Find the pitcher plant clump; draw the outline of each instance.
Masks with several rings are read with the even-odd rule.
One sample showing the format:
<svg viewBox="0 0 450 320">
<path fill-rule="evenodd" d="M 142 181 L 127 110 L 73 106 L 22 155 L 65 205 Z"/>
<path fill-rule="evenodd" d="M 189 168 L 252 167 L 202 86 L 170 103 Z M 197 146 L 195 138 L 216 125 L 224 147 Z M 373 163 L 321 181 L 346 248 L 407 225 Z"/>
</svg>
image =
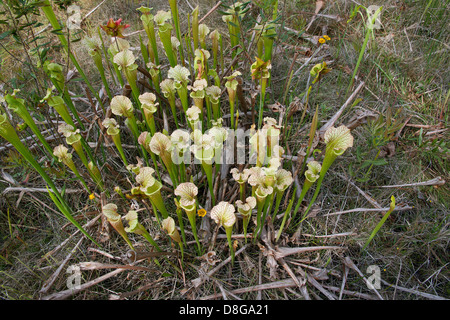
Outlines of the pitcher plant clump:
<svg viewBox="0 0 450 320">
<path fill-rule="evenodd" d="M 176 0 L 169 0 L 165 10 L 156 10 L 141 5 L 135 12 L 139 17 L 138 30 L 118 17 L 102 19 L 102 26 L 83 25 L 82 45 L 93 67 L 89 73 L 98 76 L 96 84 L 91 84 L 68 41 L 73 35 L 65 35 L 66 29 L 60 24 L 49 1 L 41 1 L 43 11 L 66 54 L 61 59 L 47 60 L 41 64 L 46 85 L 39 96 L 28 101 L 24 90 L 14 89 L 0 98 L 0 136 L 13 146 L 41 176 L 53 202 L 68 220 L 95 243 L 99 235 L 88 234 L 77 219 L 85 219 L 82 213 L 75 219 L 64 188 L 81 183 L 78 190 L 112 227 L 131 250 L 135 250 L 142 236 L 157 252 L 179 251 L 187 269 L 203 256 L 206 248 L 217 250 L 228 244 L 231 263 L 235 263 L 235 251 L 243 242 L 253 246 L 274 226 L 278 232 L 272 239 L 277 243 L 282 233 L 290 233 L 288 226 L 305 220 L 319 193 L 329 168 L 353 143 L 352 131 L 344 125 L 327 129 L 323 137 L 326 150 L 320 154 L 316 132 L 320 125 L 317 110 L 310 132 L 307 154 L 302 160 L 304 129 L 291 133 L 312 115 L 308 100 L 303 105 L 305 115 L 295 127 L 285 105 L 277 104 L 276 85 L 272 77 L 279 74 L 275 45 L 280 40 L 277 20 L 278 0 L 267 6 L 275 11 L 272 17 L 256 23 L 250 31 L 242 19 L 252 18 L 259 5 L 237 2 L 218 11 L 221 28 L 202 18 L 203 8 L 195 7 L 185 17 Z M 315 88 L 319 86 L 325 74 L 335 72 L 323 61 L 314 66 L 308 74 Z M 212 220 L 221 236 L 208 243 Z M 297 220 L 298 214 L 305 199 L 309 200 L 308 206 Z M 119 208 L 127 208 L 125 216 L 119 215 Z M 303 161 L 296 170 L 295 158 Z M 81 78 L 74 79 L 73 66 Z M 314 193 L 310 199 L 308 193 L 315 185 Z M 252 42 L 246 36 L 252 32 L 254 36 Z M 253 243 L 247 243 L 247 236 L 253 239 Z"/>
</svg>

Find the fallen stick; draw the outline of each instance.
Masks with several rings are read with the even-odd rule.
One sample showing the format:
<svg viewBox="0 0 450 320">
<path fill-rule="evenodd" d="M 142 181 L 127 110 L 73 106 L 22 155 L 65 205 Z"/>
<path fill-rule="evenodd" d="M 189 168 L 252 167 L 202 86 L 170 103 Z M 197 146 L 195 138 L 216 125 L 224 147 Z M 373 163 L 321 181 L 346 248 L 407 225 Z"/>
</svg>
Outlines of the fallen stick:
<svg viewBox="0 0 450 320">
<path fill-rule="evenodd" d="M 295 34 L 295 35 L 300 37 L 305 40 L 310 42 L 314 45 L 318 45 L 318 39 L 321 37 L 311 35 L 304 32 L 301 32 L 285 26 L 283 26 L 283 29 L 290 32 Z"/>
<path fill-rule="evenodd" d="M 107 1 L 105 0 L 102 1 L 102 2 L 95 7 L 89 12 L 88 12 L 82 20 L 83 23 L 91 14 L 92 14 L 104 3 Z"/>
<path fill-rule="evenodd" d="M 329 216 L 345 214 L 345 213 L 360 212 L 379 212 L 384 211 L 386 212 L 391 209 L 388 207 L 386 208 L 356 208 L 343 211 L 341 211 L 330 213 L 323 215 L 325 217 Z M 407 205 L 398 205 L 400 206 L 396 206 L 394 210 L 399 211 L 410 210 L 414 208 Z"/>
<path fill-rule="evenodd" d="M 316 19 L 319 12 L 322 8 L 325 2 L 326 1 L 321 0 L 317 0 L 316 2 L 316 6 L 315 11 L 312 18 L 311 19 L 309 23 L 305 29 L 305 31 L 308 31 L 311 26 Z"/>
<path fill-rule="evenodd" d="M 52 275 L 44 284 L 39 292 L 39 293 L 44 294 L 46 294 L 51 287 L 52 286 L 64 267 L 70 259 L 84 239 L 86 237 L 82 237 L 62 262 L 55 272 Z"/>
<path fill-rule="evenodd" d="M 27 144 L 25 143 L 33 139 L 37 139 L 35 135 L 32 135 L 20 140 L 22 143 Z M 14 147 L 11 143 L 7 143 L 6 145 L 0 147 L 0 151 L 6 150 Z M 52 135 L 45 137 L 46 142 L 47 141 L 51 141 L 56 139 L 60 136 L 54 135 Z M 32 150 L 38 146 L 39 145 L 35 144 L 33 145 L 28 147 L 28 149 Z M 47 130 L 43 132 L 41 133 L 44 134 L 45 134 L 51 131 L 52 130 Z"/>
<path fill-rule="evenodd" d="M 382 279 L 380 279 L 383 284 L 389 287 L 395 288 L 395 289 L 406 292 L 421 296 L 428 299 L 435 300 L 448 300 L 448 299 L 435 295 L 418 291 L 413 289 L 410 289 L 395 285 L 389 283 Z"/>
<path fill-rule="evenodd" d="M 338 176 L 344 179 L 350 184 L 357 189 L 357 191 L 365 197 L 367 201 L 371 203 L 374 207 L 379 209 L 383 208 L 379 205 L 377 201 L 370 196 L 357 186 L 357 185 L 344 175 L 337 173 Z"/>
<path fill-rule="evenodd" d="M 306 61 L 292 74 L 292 79 L 293 79 L 298 76 L 298 75 L 302 69 L 306 67 L 312 60 L 315 56 L 316 55 L 321 51 L 323 47 L 318 47 Z M 281 78 L 279 78 L 275 81 L 273 82 L 278 82 L 286 79 L 289 76 L 285 76 Z"/>
<path fill-rule="evenodd" d="M 198 287 L 207 279 L 205 278 L 209 278 L 213 275 L 224 266 L 227 264 L 231 261 L 231 257 L 229 257 L 223 261 L 213 269 L 211 270 L 202 277 L 202 276 L 192 280 L 193 287 L 197 288 Z M 250 244 L 246 244 L 246 245 L 237 251 L 236 250 L 235 256 L 237 256 L 246 249 L 249 245 Z M 184 293 L 188 291 L 187 289 Z"/>
<path fill-rule="evenodd" d="M 345 265 L 350 268 L 357 272 L 360 277 L 367 283 L 367 279 L 365 276 L 353 262 L 349 257 L 345 257 L 344 262 Z M 370 289 L 373 290 L 378 297 L 379 299 L 384 300 L 383 298 L 377 290 L 377 289 L 372 286 Z"/>
<path fill-rule="evenodd" d="M 126 298 L 141 292 L 149 289 L 161 282 L 167 280 L 164 278 L 160 278 L 160 279 L 145 285 L 135 290 L 129 292 L 125 292 L 120 294 L 113 299 L 110 298 L 110 300 L 122 300 Z"/>
<path fill-rule="evenodd" d="M 4 194 L 5 194 L 9 192 L 35 192 L 48 193 L 49 191 L 49 189 L 43 188 L 37 188 L 17 187 L 8 187 L 1 193 Z M 79 189 L 65 189 L 64 193 L 79 193 L 83 191 Z M 51 190 L 50 188 L 50 192 L 54 192 Z M 60 192 L 61 192 L 61 190 L 57 190 Z"/>
<path fill-rule="evenodd" d="M 339 298 L 338 297 L 324 289 L 322 285 L 314 279 L 314 277 L 310 274 L 306 272 L 299 266 L 297 270 L 303 278 L 304 279 L 310 284 L 317 289 L 323 294 L 330 300 L 336 300 Z M 306 287 L 304 285 L 300 287 L 300 290 L 304 297 L 308 300 L 310 299 Z M 283 259 L 278 260 L 279 261 Z"/>
<path fill-rule="evenodd" d="M 200 24 L 211 14 L 222 4 L 222 1 L 218 1 L 216 5 L 207 12 L 198 22 Z"/>
<path fill-rule="evenodd" d="M 338 300 L 338 297 L 332 293 L 328 292 L 321 284 L 314 279 L 314 277 L 309 274 L 308 273 L 306 277 L 308 282 L 316 288 L 330 300 Z"/>
<path fill-rule="evenodd" d="M 53 254 L 59 250 L 67 243 L 77 234 L 81 231 L 78 229 L 60 244 L 52 250 L 46 254 L 39 260 L 40 262 L 44 260 L 48 257 Z M 94 225 L 94 224 L 102 215 L 103 214 L 99 214 L 93 219 L 88 222 L 84 225 L 83 224 L 83 229 L 87 229 Z"/>
<path fill-rule="evenodd" d="M 365 299 L 370 300 L 378 300 L 378 298 L 372 295 L 362 293 L 354 291 L 343 289 L 333 286 L 323 285 L 323 287 L 331 291 L 338 292 L 340 292 L 340 295 L 339 300 L 341 300 L 341 294 L 343 294 Z"/>
<path fill-rule="evenodd" d="M 339 290 L 339 300 L 342 300 L 342 296 L 345 290 L 344 287 L 345 289 L 346 282 L 348 277 L 349 269 L 344 263 L 344 268 L 343 277 L 340 289 L 336 288 Z"/>
<path fill-rule="evenodd" d="M 299 247 L 295 248 L 285 247 L 281 247 L 274 250 L 274 255 L 275 259 L 279 259 L 285 257 L 289 255 L 308 252 L 320 250 L 335 250 L 346 249 L 345 247 L 335 246 L 317 246 L 315 247 Z"/>
<path fill-rule="evenodd" d="M 320 129 L 319 131 L 320 137 L 324 137 L 323 136 L 328 128 L 333 126 L 337 120 L 341 115 L 343 112 L 356 96 L 366 83 L 362 80 L 359 85 L 346 101 L 341 107 L 333 116 L 333 117 L 326 122 Z"/>
<path fill-rule="evenodd" d="M 382 188 L 398 188 L 405 187 L 424 186 L 434 186 L 443 185 L 445 184 L 445 180 L 441 177 L 440 176 L 433 179 L 427 181 L 415 183 L 407 184 L 396 185 L 380 186 Z"/>
<path fill-rule="evenodd" d="M 295 274 L 292 270 L 287 264 L 284 260 L 283 258 L 276 258 L 277 262 L 282 266 L 293 280 L 297 286 L 300 290 L 304 290 L 305 278 L 304 276 L 301 280 L 295 276 Z M 305 295 L 305 298 L 309 297 L 307 296 L 309 295 Z"/>
<path fill-rule="evenodd" d="M 298 271 L 302 277 L 297 278 L 290 268 L 283 259 L 287 254 L 283 254 L 282 252 L 279 252 L 280 248 L 275 248 L 271 241 L 271 233 L 273 231 L 269 224 L 267 228 L 263 227 L 261 233 L 261 240 L 265 243 L 267 251 L 263 254 L 268 258 L 266 264 L 270 269 L 270 276 L 271 276 L 277 264 L 281 264 L 291 277 L 295 284 L 299 289 L 305 300 L 310 300 L 310 296 L 307 289 L 305 285 L 307 278 L 306 274 L 301 267 L 298 267 Z M 290 248 L 282 248 L 285 253 L 289 253 L 285 250 Z M 293 249 L 298 249 L 297 247 Z"/>
<path fill-rule="evenodd" d="M 320 235 L 308 234 L 302 233 L 302 236 L 305 236 L 317 238 L 332 238 L 344 236 L 350 236 L 357 235 L 357 233 L 353 232 L 344 232 L 346 233 L 342 233 L 327 235 Z"/>
<path fill-rule="evenodd" d="M 230 292 L 234 294 L 238 294 L 259 291 L 273 289 L 280 289 L 292 287 L 296 287 L 297 285 L 292 278 L 288 278 L 288 279 L 281 280 L 264 284 L 257 285 L 244 288 L 237 289 L 230 291 Z M 222 293 L 217 293 L 219 294 L 215 294 L 198 298 L 201 300 L 208 300 L 217 298 L 222 296 Z M 298 281 L 304 280 L 298 277 L 297 277 Z"/>
<path fill-rule="evenodd" d="M 129 265 L 109 264 L 99 263 L 100 262 L 95 262 L 89 261 L 91 262 L 83 262 L 77 263 L 81 270 L 90 270 L 111 269 L 124 269 L 129 270 L 148 271 L 155 271 L 151 269 L 146 267 L 145 267 Z"/>
<path fill-rule="evenodd" d="M 117 275 L 126 270 L 127 269 L 117 269 L 104 275 L 93 280 L 83 284 L 75 288 L 66 290 L 49 295 L 42 298 L 40 299 L 43 300 L 63 300 L 68 298 L 75 294 L 76 294 L 89 288 L 108 279 Z"/>
</svg>

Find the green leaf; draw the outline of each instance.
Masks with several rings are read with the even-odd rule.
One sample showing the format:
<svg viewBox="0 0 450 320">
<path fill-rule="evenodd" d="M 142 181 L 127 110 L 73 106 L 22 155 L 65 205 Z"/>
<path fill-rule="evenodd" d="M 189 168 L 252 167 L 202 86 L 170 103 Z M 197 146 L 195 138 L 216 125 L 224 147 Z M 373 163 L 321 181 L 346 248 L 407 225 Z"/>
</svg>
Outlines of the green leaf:
<svg viewBox="0 0 450 320">
<path fill-rule="evenodd" d="M 421 128 L 419 132 L 418 143 L 419 147 L 421 147 L 423 142 L 423 128 Z"/>
<path fill-rule="evenodd" d="M 231 13 L 219 10 L 218 9 L 218 13 L 220 13 L 222 15 L 231 15 Z"/>
<path fill-rule="evenodd" d="M 389 217 L 392 212 L 394 211 L 395 207 L 395 197 L 391 195 L 391 199 L 390 208 L 377 225 L 371 234 L 369 238 L 365 244 L 363 248 L 363 250 L 365 250 L 374 237 L 384 224 Z"/>
<path fill-rule="evenodd" d="M 356 149 L 356 157 L 358 162 L 361 162 L 362 159 L 361 154 L 361 148 L 359 145 Z"/>
<path fill-rule="evenodd" d="M 370 160 L 365 160 L 361 166 L 361 170 L 362 169 L 370 165 L 378 166 L 382 165 L 386 165 L 388 162 L 383 158 L 384 159 Z"/>
<path fill-rule="evenodd" d="M 61 196 L 64 197 L 66 190 L 66 186 L 65 183 L 61 191 Z"/>
</svg>

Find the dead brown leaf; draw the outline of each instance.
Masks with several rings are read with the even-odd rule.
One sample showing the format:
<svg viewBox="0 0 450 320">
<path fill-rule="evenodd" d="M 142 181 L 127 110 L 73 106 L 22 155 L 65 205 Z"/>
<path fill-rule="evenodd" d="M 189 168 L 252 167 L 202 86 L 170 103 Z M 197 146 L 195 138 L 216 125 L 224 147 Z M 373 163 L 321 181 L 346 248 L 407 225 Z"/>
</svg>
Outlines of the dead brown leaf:
<svg viewBox="0 0 450 320">
<path fill-rule="evenodd" d="M 267 106 L 271 109 L 272 112 L 277 113 L 284 112 L 285 108 L 281 103 L 277 102 L 273 103 L 275 104 L 271 104 Z"/>
<path fill-rule="evenodd" d="M 390 158 L 394 156 L 395 154 L 395 143 L 393 142 L 389 142 L 388 144 L 382 147 L 379 155 L 380 158 L 384 158 L 385 157 Z"/>
<path fill-rule="evenodd" d="M 368 120 L 372 120 L 376 119 L 377 115 L 371 111 L 367 110 L 358 109 L 352 117 L 348 122 L 346 125 L 350 130 L 352 130 L 362 125 L 367 124 Z"/>
</svg>

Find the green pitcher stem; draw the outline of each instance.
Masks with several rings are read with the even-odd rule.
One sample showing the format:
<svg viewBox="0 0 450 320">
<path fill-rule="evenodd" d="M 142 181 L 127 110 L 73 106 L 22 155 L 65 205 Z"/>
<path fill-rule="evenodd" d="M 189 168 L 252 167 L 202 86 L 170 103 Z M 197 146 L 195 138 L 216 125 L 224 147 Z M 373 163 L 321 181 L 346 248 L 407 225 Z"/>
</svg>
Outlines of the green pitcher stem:
<svg viewBox="0 0 450 320">
<path fill-rule="evenodd" d="M 245 183 L 239 183 L 240 193 L 240 200 L 243 202 L 245 202 Z"/>
<path fill-rule="evenodd" d="M 317 184 L 315 192 L 300 222 L 301 222 L 306 218 L 308 213 L 315 201 L 320 191 L 321 185 L 326 173 L 336 158 L 337 156 L 335 155 L 331 152 L 326 152 L 322 165 L 319 178 L 317 181 Z"/>
<path fill-rule="evenodd" d="M 139 228 L 136 233 L 140 234 L 141 235 L 153 246 L 154 246 L 157 251 L 162 251 L 160 248 L 148 232 L 142 225 L 139 225 L 138 228 Z"/>
<path fill-rule="evenodd" d="M 139 136 L 139 130 L 137 124 L 136 119 L 134 116 L 134 115 L 126 119 L 128 120 L 127 122 L 128 126 L 130 129 L 132 133 L 134 138 L 135 138 L 135 141 L 137 141 Z"/>
<path fill-rule="evenodd" d="M 157 212 L 157 209 L 155 205 L 151 199 L 150 200 L 150 201 L 154 215 L 156 219 L 159 226 L 161 226 L 161 222 L 159 216 Z"/>
<path fill-rule="evenodd" d="M 152 161 L 154 165 L 154 168 L 159 180 L 161 180 L 161 178 L 158 167 L 157 162 L 156 155 L 152 152 L 150 152 L 150 154 Z M 141 149 L 145 156 L 146 161 L 148 161 L 148 159 L 146 151 L 142 145 L 141 144 Z"/>
<path fill-rule="evenodd" d="M 126 232 L 123 227 L 122 223 L 119 219 L 120 222 L 111 222 L 110 220 L 110 223 L 113 227 L 126 242 L 129 245 L 130 249 L 134 251 L 134 249 L 133 245 L 128 237 L 128 236 Z"/>
<path fill-rule="evenodd" d="M 184 86 L 183 86 L 179 89 L 177 89 L 178 94 L 180 98 L 184 112 L 186 112 L 189 107 L 188 96 L 188 92 L 186 87 Z"/>
<path fill-rule="evenodd" d="M 91 194 L 91 192 L 84 179 L 79 172 L 72 160 L 70 160 L 65 163 L 69 168 L 76 176 L 80 181 L 83 185 L 89 194 Z"/>
<path fill-rule="evenodd" d="M 72 146 L 79 157 L 84 166 L 88 169 L 89 169 L 88 165 L 88 161 L 86 156 L 83 150 L 83 148 L 81 144 L 81 140 L 72 144 Z"/>
<path fill-rule="evenodd" d="M 152 113 L 144 111 L 146 121 L 149 129 L 152 136 L 156 133 L 156 127 L 154 117 Z"/>
<path fill-rule="evenodd" d="M 143 36 L 139 35 L 139 40 L 140 48 L 144 62 L 144 64 L 146 67 L 149 62 L 149 53 L 146 46 L 145 45 L 142 40 L 142 37 Z"/>
<path fill-rule="evenodd" d="M 47 102 L 49 106 L 54 108 L 56 111 L 66 123 L 75 127 L 75 124 L 72 119 L 66 105 L 65 104 L 63 99 L 59 96 L 54 96 L 49 98 Z"/>
<path fill-rule="evenodd" d="M 176 36 L 180 43 L 180 56 L 183 66 L 184 64 L 184 55 L 182 41 L 182 37 L 181 32 L 179 15 L 178 11 L 177 0 L 169 0 L 169 3 L 171 10 L 173 18 L 175 30 L 176 32 Z"/>
<path fill-rule="evenodd" d="M 234 99 L 233 99 L 229 101 L 230 103 L 230 117 L 231 129 L 235 129 L 234 118 L 235 120 L 234 111 L 235 103 Z"/>
<path fill-rule="evenodd" d="M 184 249 L 183 244 L 184 243 L 180 242 L 178 243 L 180 248 L 181 254 L 181 261 L 183 264 L 184 258 Z"/>
<path fill-rule="evenodd" d="M 151 201 L 162 215 L 164 219 L 168 217 L 168 213 L 165 207 L 164 202 L 161 195 L 160 191 L 158 191 L 149 196 Z"/>
<path fill-rule="evenodd" d="M 85 127 L 78 114 L 78 112 L 74 105 L 67 88 L 62 88 L 58 83 L 58 82 L 52 79 L 52 81 L 55 87 L 61 95 L 62 98 L 65 103 L 70 110 L 77 121 L 81 129 L 81 130 L 85 130 Z M 65 119 L 70 119 L 65 122 L 72 125 L 75 127 L 75 125 L 70 116 L 71 115 L 64 115 Z M 65 108 L 62 108 L 67 110 L 66 106 Z"/>
<path fill-rule="evenodd" d="M 254 239 L 255 241 L 258 234 L 259 230 L 261 226 L 261 213 L 262 213 L 266 198 L 262 200 L 259 200 L 257 197 L 257 223 L 254 234 Z"/>
<path fill-rule="evenodd" d="M 157 65 L 159 65 L 159 60 L 157 47 L 155 30 L 154 28 L 154 24 L 152 23 L 149 25 L 145 25 L 144 27 L 146 32 L 149 39 L 149 43 L 151 47 L 151 50 L 149 50 L 150 56 L 153 62 Z"/>
<path fill-rule="evenodd" d="M 260 128 L 262 124 L 263 116 L 263 112 L 265 99 L 265 95 L 267 79 L 263 78 L 261 78 L 261 84 L 260 101 L 260 105 L 258 121 L 258 128 Z"/>
<path fill-rule="evenodd" d="M 171 34 L 170 29 L 163 32 L 159 31 L 159 35 L 169 61 L 169 63 L 171 67 L 175 67 L 177 64 L 177 60 L 174 55 L 173 50 L 171 39 Z"/>
<path fill-rule="evenodd" d="M 178 177 L 176 174 L 175 167 L 172 160 L 170 153 L 168 151 L 164 151 L 160 154 L 160 158 L 164 164 L 168 172 L 172 182 L 174 188 L 176 188 L 178 184 Z"/>
<path fill-rule="evenodd" d="M 198 253 L 201 254 L 201 245 L 198 238 L 197 234 L 196 219 L 196 209 L 194 209 L 194 210 L 190 212 L 186 212 L 191 225 L 192 230 L 194 238 L 197 244 L 198 248 Z"/>
<path fill-rule="evenodd" d="M 263 60 L 267 62 L 268 61 L 272 59 L 272 58 L 273 38 L 269 37 L 264 37 L 263 41 L 264 43 L 264 58 Z"/>
<path fill-rule="evenodd" d="M 199 36 L 199 22 L 198 17 L 199 11 L 197 6 L 193 11 L 192 14 L 192 36 L 194 47 L 194 52 L 197 48 L 198 50 Z"/>
<path fill-rule="evenodd" d="M 251 211 L 249 215 L 250 216 L 243 216 L 243 228 L 245 240 L 245 243 L 247 243 L 247 230 L 251 215 Z"/>
<path fill-rule="evenodd" d="M 140 92 L 137 86 L 136 80 L 137 82 L 137 77 L 136 70 L 129 71 L 128 68 L 124 70 L 127 81 L 131 88 L 133 97 L 140 110 L 142 111 L 141 103 L 140 102 L 139 98 Z"/>
<path fill-rule="evenodd" d="M 113 97 L 109 87 L 105 73 L 104 67 L 103 66 L 102 59 L 100 54 L 98 54 L 98 57 L 94 57 L 94 61 L 98 70 L 107 94 L 110 100 Z"/>
<path fill-rule="evenodd" d="M 101 192 L 105 191 L 104 184 L 98 168 L 95 167 L 93 168 L 88 167 L 88 170 L 97 187 L 101 190 Z M 106 194 L 108 195 L 109 193 L 107 190 Z"/>
<path fill-rule="evenodd" d="M 212 107 L 213 114 L 214 120 L 216 120 L 220 118 L 220 109 L 218 101 L 217 103 L 211 103 Z"/>
<path fill-rule="evenodd" d="M 213 43 L 212 52 L 213 50 L 213 66 L 214 70 L 218 71 L 217 70 L 218 62 L 218 43 Z"/>
<path fill-rule="evenodd" d="M 279 208 L 284 192 L 285 191 L 281 191 L 277 190 L 276 193 L 276 199 L 275 206 L 273 211 L 272 218 L 274 220 Z"/>
<path fill-rule="evenodd" d="M 272 205 L 274 197 L 274 192 L 271 193 L 270 196 L 266 197 L 266 201 L 265 201 L 263 209 L 263 213 L 261 221 L 261 225 L 258 229 L 258 236 L 262 229 L 262 227 L 265 223 L 266 218 L 268 214 L 268 212 Z"/>
<path fill-rule="evenodd" d="M 120 155 L 125 166 L 128 166 L 128 163 L 125 156 L 123 148 L 121 142 L 120 134 L 116 134 L 118 135 L 111 135 L 111 137 Z"/>
<path fill-rule="evenodd" d="M 169 98 L 169 103 L 173 117 L 177 130 L 179 127 L 179 125 L 177 119 L 176 107 L 175 103 L 175 99 Z"/>
<path fill-rule="evenodd" d="M 212 164 L 209 164 L 204 161 L 202 161 L 202 166 L 204 170 L 207 177 L 208 185 L 210 193 L 212 204 L 214 207 L 215 203 L 214 190 L 213 185 L 212 168 Z"/>
<path fill-rule="evenodd" d="M 264 42 L 263 41 L 262 36 L 260 36 L 257 43 L 257 54 L 258 58 L 262 59 L 263 57 Z"/>
<path fill-rule="evenodd" d="M 126 242 L 129 246 L 131 250 L 135 250 L 134 249 L 133 245 L 127 236 L 126 238 L 122 236 Z"/>
<path fill-rule="evenodd" d="M 286 210 L 285 214 L 283 218 L 282 223 L 276 237 L 276 242 L 278 241 L 284 228 L 284 226 L 286 222 L 287 218 L 291 212 L 294 198 L 291 198 L 289 202 L 288 207 Z"/>
<path fill-rule="evenodd" d="M 220 51 L 220 61 L 221 69 L 221 73 L 224 74 L 224 54 L 223 39 L 221 35 L 220 35 L 219 39 Z"/>
<path fill-rule="evenodd" d="M 160 73 L 159 73 L 161 71 L 157 71 L 159 72 L 156 75 L 152 75 L 152 82 L 154 86 L 157 93 L 161 93 L 160 82 L 161 82 L 160 79 Z"/>
<path fill-rule="evenodd" d="M 180 228 L 183 244 L 186 245 L 186 238 L 184 229 L 184 225 L 182 216 L 182 212 L 181 209 L 177 208 L 176 212 L 178 219 L 178 223 L 179 221 Z"/>
<path fill-rule="evenodd" d="M 306 194 L 313 184 L 313 183 L 305 179 L 305 181 L 300 195 L 296 205 L 294 209 L 294 214 L 293 212 L 292 219 L 294 219 L 295 218 L 298 212 L 300 206 Z"/>
</svg>

